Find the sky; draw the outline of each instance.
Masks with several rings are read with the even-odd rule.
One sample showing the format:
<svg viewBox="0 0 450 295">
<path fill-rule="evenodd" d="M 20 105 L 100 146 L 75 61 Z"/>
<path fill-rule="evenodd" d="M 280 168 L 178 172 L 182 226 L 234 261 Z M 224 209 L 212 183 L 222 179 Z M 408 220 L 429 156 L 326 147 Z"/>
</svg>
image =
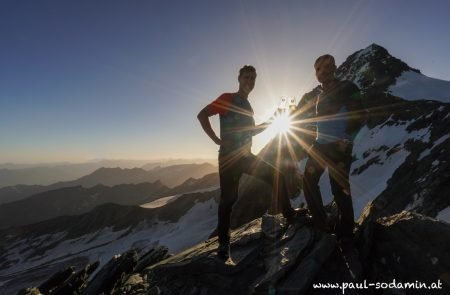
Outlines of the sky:
<svg viewBox="0 0 450 295">
<path fill-rule="evenodd" d="M 255 88 L 249 97 L 254 110 L 256 123 L 264 122 L 273 112 L 281 96 L 294 96 L 298 99 L 317 84 L 313 70 L 313 62 L 321 54 L 329 53 L 335 56 L 338 65 L 354 52 L 375 43 L 384 47 L 393 55 L 430 77 L 450 80 L 450 4 L 446 1 L 275 1 L 256 0 L 204 1 L 139 0 L 127 1 L 69 1 L 57 0 L 21 1 L 5 0 L 0 3 L 0 163 L 78 162 L 104 159 L 216 158 L 218 147 L 203 132 L 196 117 L 201 109 L 223 93 L 237 91 L 237 71 L 244 63 L 256 66 L 258 75 Z M 271 137 L 270 131 L 254 137 L 253 152 L 257 153 Z M 212 117 L 213 126 L 218 134 L 218 117 Z"/>
</svg>

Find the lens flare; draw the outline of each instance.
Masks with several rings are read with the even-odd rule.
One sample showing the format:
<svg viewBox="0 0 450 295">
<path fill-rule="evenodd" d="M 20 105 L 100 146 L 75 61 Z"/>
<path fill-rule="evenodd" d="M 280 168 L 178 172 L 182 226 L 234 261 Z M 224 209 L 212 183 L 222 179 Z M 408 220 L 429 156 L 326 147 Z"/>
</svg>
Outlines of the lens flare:
<svg viewBox="0 0 450 295">
<path fill-rule="evenodd" d="M 282 133 L 284 134 L 288 132 L 291 128 L 291 120 L 290 116 L 286 113 L 282 114 L 281 114 L 274 117 L 272 124 L 274 133 Z"/>
</svg>

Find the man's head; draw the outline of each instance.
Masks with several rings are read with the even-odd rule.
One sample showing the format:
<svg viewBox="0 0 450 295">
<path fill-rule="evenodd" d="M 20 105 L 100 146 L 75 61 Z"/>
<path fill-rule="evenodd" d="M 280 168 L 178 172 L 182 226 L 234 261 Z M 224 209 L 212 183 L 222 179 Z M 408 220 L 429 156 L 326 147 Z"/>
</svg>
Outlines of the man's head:
<svg viewBox="0 0 450 295">
<path fill-rule="evenodd" d="M 314 66 L 316 73 L 317 80 L 321 83 L 324 84 L 328 83 L 334 80 L 335 78 L 334 73 L 335 75 L 336 67 L 334 57 L 331 55 L 327 54 L 321 56 L 316 59 Z"/>
<path fill-rule="evenodd" d="M 256 75 L 257 77 L 256 70 L 253 66 L 249 65 L 244 65 L 239 71 L 238 82 L 239 80 L 239 92 L 244 95 L 247 96 L 253 89 L 255 85 Z"/>
</svg>

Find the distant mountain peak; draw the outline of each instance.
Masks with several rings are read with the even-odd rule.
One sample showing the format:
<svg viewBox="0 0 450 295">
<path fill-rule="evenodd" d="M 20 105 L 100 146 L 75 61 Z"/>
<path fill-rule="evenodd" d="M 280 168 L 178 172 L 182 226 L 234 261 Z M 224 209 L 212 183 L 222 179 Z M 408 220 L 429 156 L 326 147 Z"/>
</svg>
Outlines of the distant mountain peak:
<svg viewBox="0 0 450 295">
<path fill-rule="evenodd" d="M 106 173 L 111 173 L 123 171 L 125 170 L 119 167 L 111 168 L 104 167 L 100 167 L 102 168 L 99 168 L 90 174 L 91 175 Z"/>
<path fill-rule="evenodd" d="M 349 56 L 339 67 L 337 71 L 337 76 L 342 80 L 349 80 L 353 82 L 363 89 L 373 89 L 377 92 L 385 92 L 390 85 L 394 84 L 396 80 L 403 72 L 412 71 L 420 74 L 420 71 L 409 66 L 401 60 L 393 56 L 383 47 L 374 43 L 367 47 L 357 51 Z"/>
<path fill-rule="evenodd" d="M 380 54 L 388 56 L 391 56 L 387 49 L 375 43 L 372 43 L 372 44 L 363 49 L 360 50 L 355 53 L 360 53 L 360 55 L 371 54 Z"/>
</svg>

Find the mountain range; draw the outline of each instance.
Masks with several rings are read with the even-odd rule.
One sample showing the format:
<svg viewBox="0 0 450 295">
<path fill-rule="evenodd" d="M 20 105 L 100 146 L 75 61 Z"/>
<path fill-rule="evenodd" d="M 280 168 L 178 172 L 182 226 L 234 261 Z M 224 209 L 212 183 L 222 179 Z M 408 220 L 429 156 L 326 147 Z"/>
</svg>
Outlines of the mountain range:
<svg viewBox="0 0 450 295">
<path fill-rule="evenodd" d="M 73 216 L 85 213 L 102 204 L 111 203 L 122 205 L 139 205 L 148 203 L 160 198 L 174 196 L 201 190 L 210 190 L 218 187 L 219 181 L 217 173 L 210 173 L 201 178 L 197 179 L 191 177 L 181 184 L 171 189 L 158 181 L 151 183 L 146 182 L 137 184 L 122 184 L 111 186 L 107 186 L 100 184 L 87 188 L 80 185 L 66 187 L 45 191 L 31 196 L 21 200 L 0 205 L 0 229 L 4 229 L 10 227 L 15 227 L 39 222 L 60 216 Z"/>
<path fill-rule="evenodd" d="M 287 228 L 280 226 L 281 233 L 273 237 L 266 230 L 282 223 L 267 217 L 260 218 L 270 206 L 271 188 L 250 176 L 241 181 L 239 201 L 234 206 L 232 218 L 232 255 L 237 265 L 231 266 L 218 263 L 213 254 L 217 246 L 217 238 L 207 239 L 215 229 L 217 218 L 218 190 L 173 196 L 166 199 L 157 199 L 139 207 L 106 204 L 80 216 L 62 217 L 0 232 L 5 238 L 0 244 L 0 284 L 8 295 L 26 286 L 39 286 L 51 273 L 71 265 L 81 270 L 87 263 L 99 262 L 99 267 L 79 290 L 102 290 L 107 293 L 118 294 L 124 290 L 136 290 L 128 294 L 179 294 L 183 293 L 202 294 L 265 294 L 273 292 L 303 294 L 333 294 L 323 290 L 313 290 L 312 283 L 324 280 L 331 282 L 348 282 L 351 278 L 344 263 L 338 259 L 334 237 L 311 227 L 298 225 Z M 450 292 L 450 260 L 448 256 L 450 241 L 450 166 L 450 82 L 427 77 L 393 56 L 383 47 L 373 44 L 350 55 L 338 69 L 338 78 L 351 80 L 363 90 L 363 103 L 369 112 L 369 119 L 355 138 L 350 180 L 357 227 L 357 244 L 367 277 L 376 282 L 396 278 L 403 281 L 440 280 L 444 283 L 443 294 Z M 116 280 L 106 282 L 105 268 L 121 261 L 115 254 L 124 253 L 121 257 L 126 258 L 131 251 L 138 251 L 132 257 L 145 257 L 145 253 L 163 244 L 175 256 L 122 272 Z M 328 177 L 325 172 L 320 181 L 321 191 L 330 216 L 336 213 Z M 318 91 L 317 87 L 304 95 L 299 104 L 300 109 L 313 104 Z M 272 141 L 260 155 L 271 161 L 277 145 Z M 298 205 L 305 202 L 301 192 L 293 197 L 292 203 Z M 305 159 L 298 162 L 299 171 L 304 171 Z"/>
<path fill-rule="evenodd" d="M 169 160 L 146 161 L 142 160 L 102 160 L 83 163 L 66 163 L 32 164 L 24 164 L 4 163 L 0 164 L 0 188 L 8 186 L 23 185 L 49 185 L 53 183 L 68 181 L 79 178 L 83 176 L 91 173 L 100 168 L 114 168 L 119 167 L 123 169 L 140 168 L 146 170 L 150 170 L 157 167 L 166 167 L 176 165 L 211 163 L 217 162 L 211 159 L 171 159 Z"/>
<path fill-rule="evenodd" d="M 122 169 L 118 167 L 114 168 L 106 168 L 102 167 L 87 175 L 71 181 L 59 182 L 47 186 L 35 185 L 17 185 L 0 188 L 0 204 L 19 200 L 43 192 L 68 187 L 81 186 L 88 188 L 101 184 L 108 186 L 112 186 L 122 184 L 135 184 L 147 182 L 151 183 L 156 181 L 160 181 L 165 185 L 169 187 L 173 187 L 181 184 L 190 178 L 199 178 L 203 176 L 217 171 L 217 167 L 206 162 L 201 164 L 184 164 L 168 166 L 159 166 L 155 167 L 150 170 L 145 170 L 141 168 Z"/>
</svg>

